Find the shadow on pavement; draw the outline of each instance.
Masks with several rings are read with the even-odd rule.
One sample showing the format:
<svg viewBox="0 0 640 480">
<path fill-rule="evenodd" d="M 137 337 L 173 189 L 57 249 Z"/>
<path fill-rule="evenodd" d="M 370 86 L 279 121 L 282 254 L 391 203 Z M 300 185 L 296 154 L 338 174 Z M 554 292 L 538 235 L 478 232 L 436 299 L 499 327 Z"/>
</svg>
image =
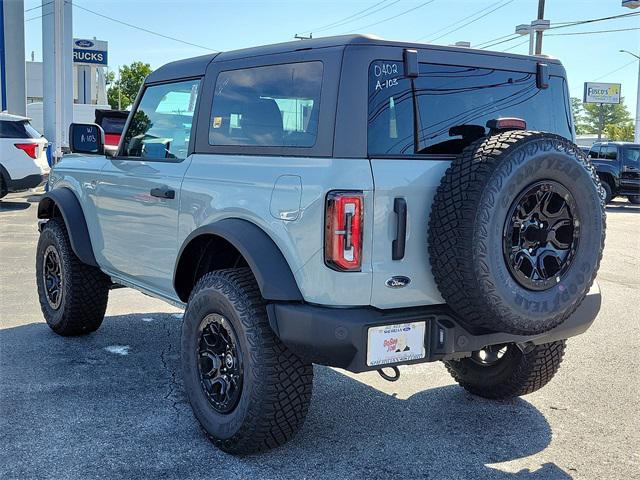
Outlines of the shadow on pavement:
<svg viewBox="0 0 640 480">
<path fill-rule="evenodd" d="M 572 478 L 551 462 L 537 470 L 508 473 L 486 465 L 522 458 L 544 450 L 551 441 L 551 430 L 544 416 L 527 401 L 491 402 L 475 397 L 452 385 L 419 392 L 403 401 L 325 367 L 315 367 L 314 397 L 307 421 L 299 435 L 285 446 L 261 455 L 238 458 L 219 452 L 206 439 L 195 420 L 182 389 L 179 356 L 180 319 L 175 315 L 157 313 L 107 317 L 99 331 L 86 337 L 64 338 L 54 335 L 43 322 L 0 330 L 0 478 L 201 478 L 438 478 L 561 479 Z"/>
<path fill-rule="evenodd" d="M 16 201 L 12 201 L 0 200 L 0 212 L 19 211 L 27 209 L 32 205 L 28 202 Z"/>
</svg>

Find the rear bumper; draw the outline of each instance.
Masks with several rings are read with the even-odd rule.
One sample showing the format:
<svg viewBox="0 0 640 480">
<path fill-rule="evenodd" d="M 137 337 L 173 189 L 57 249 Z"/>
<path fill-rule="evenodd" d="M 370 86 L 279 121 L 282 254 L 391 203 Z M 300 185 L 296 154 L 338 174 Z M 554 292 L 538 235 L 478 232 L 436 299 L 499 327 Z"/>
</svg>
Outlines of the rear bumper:
<svg viewBox="0 0 640 480">
<path fill-rule="evenodd" d="M 33 174 L 20 179 L 11 179 L 7 181 L 7 187 L 9 192 L 15 192 L 37 187 L 46 183 L 48 178 L 48 174 Z"/>
<path fill-rule="evenodd" d="M 569 338 L 585 332 L 595 320 L 601 306 L 601 294 L 598 286 L 595 282 L 593 287 L 577 310 L 559 326 L 543 334 L 524 336 L 498 332 L 471 333 L 459 324 L 451 310 L 445 305 L 382 311 L 371 307 L 338 309 L 300 304 L 281 303 L 268 305 L 269 322 L 275 333 L 286 346 L 306 360 L 318 364 L 342 368 L 354 372 L 377 370 L 381 366 L 367 366 L 366 353 L 368 328 L 373 326 L 426 321 L 425 347 L 426 358 L 400 364 L 411 364 L 466 357 L 472 353 L 489 345 L 506 343 L 529 344 L 536 345 Z"/>
</svg>

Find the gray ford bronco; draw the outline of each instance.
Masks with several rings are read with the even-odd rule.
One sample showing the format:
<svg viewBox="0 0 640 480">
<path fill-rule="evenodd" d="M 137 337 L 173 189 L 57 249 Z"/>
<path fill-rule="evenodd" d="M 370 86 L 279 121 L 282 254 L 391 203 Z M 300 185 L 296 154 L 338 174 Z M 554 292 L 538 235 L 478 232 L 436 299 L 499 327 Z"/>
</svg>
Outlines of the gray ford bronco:
<svg viewBox="0 0 640 480">
<path fill-rule="evenodd" d="M 548 383 L 559 367 L 568 338 L 585 332 L 600 308 L 600 293 L 594 281 L 604 245 L 605 225 L 603 193 L 594 169 L 574 141 L 565 70 L 557 60 L 459 48 L 400 43 L 356 35 L 278 44 L 199 57 L 167 64 L 148 76 L 130 113 L 116 154 L 104 156 L 103 133 L 96 124 L 73 124 L 70 129 L 71 153 L 56 164 L 38 209 L 41 230 L 36 259 L 39 298 L 47 323 L 59 335 L 81 335 L 96 331 L 103 320 L 110 288 L 131 287 L 185 309 L 180 345 L 184 387 L 195 416 L 213 442 L 225 451 L 242 455 L 282 445 L 300 429 L 310 404 L 314 363 L 359 372 L 378 370 L 386 379 L 397 380 L 398 366 L 442 360 L 458 384 L 474 394 L 498 400 L 531 393 Z"/>
</svg>

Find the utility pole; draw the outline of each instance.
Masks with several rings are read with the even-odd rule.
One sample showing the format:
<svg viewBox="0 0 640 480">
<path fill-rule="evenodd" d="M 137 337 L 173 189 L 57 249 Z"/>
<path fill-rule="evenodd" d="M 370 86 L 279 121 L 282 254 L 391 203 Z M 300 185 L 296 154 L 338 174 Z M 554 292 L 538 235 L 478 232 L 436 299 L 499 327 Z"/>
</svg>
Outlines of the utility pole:
<svg viewBox="0 0 640 480">
<path fill-rule="evenodd" d="M 536 39 L 535 54 L 539 56 L 542 52 L 542 48 L 543 30 L 536 30 Z M 544 19 L 545 0 L 539 0 L 538 7 L 538 16 L 537 18 L 539 21 Z"/>
<path fill-rule="evenodd" d="M 627 53 L 638 59 L 639 66 L 637 84 L 636 112 L 635 119 L 635 128 L 634 143 L 640 143 L 640 56 L 625 49 L 619 51 L 622 53 Z"/>
</svg>

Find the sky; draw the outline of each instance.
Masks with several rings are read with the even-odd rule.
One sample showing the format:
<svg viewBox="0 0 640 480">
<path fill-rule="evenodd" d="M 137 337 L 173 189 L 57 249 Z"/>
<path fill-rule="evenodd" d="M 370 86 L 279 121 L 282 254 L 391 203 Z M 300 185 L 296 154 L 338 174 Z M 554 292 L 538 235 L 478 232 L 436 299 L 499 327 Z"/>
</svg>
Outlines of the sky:
<svg viewBox="0 0 640 480">
<path fill-rule="evenodd" d="M 275 1 L 213 0 L 74 0 L 73 18 L 74 38 L 97 38 L 109 42 L 109 69 L 115 69 L 120 65 L 142 60 L 156 68 L 170 61 L 205 54 L 209 51 L 222 51 L 293 40 L 294 34 L 314 32 L 314 37 L 351 33 L 371 33 L 390 40 L 420 41 L 441 44 L 468 41 L 474 46 L 514 33 L 516 25 L 531 22 L 537 15 L 538 0 L 279 0 Z M 634 117 L 638 76 L 638 62 L 631 55 L 618 52 L 623 48 L 640 55 L 640 30 L 599 34 L 544 36 L 543 53 L 561 59 L 567 71 L 571 96 L 582 97 L 584 81 L 595 81 L 622 83 L 622 97 Z M 638 12 L 621 6 L 621 0 L 546 0 L 545 18 L 553 24 Z M 42 59 L 41 15 L 39 7 L 41 0 L 25 0 L 25 18 L 26 56 L 29 60 L 33 51 L 38 62 Z M 640 27 L 640 16 L 565 28 L 550 33 L 565 33 L 634 28 Z M 197 45 L 191 46 L 117 23 L 79 8 L 87 8 L 103 15 Z M 526 54 L 529 42 L 523 37 L 490 48 Z M 373 6 L 360 16 L 354 14 Z M 479 11 L 477 16 L 464 19 Z"/>
</svg>

